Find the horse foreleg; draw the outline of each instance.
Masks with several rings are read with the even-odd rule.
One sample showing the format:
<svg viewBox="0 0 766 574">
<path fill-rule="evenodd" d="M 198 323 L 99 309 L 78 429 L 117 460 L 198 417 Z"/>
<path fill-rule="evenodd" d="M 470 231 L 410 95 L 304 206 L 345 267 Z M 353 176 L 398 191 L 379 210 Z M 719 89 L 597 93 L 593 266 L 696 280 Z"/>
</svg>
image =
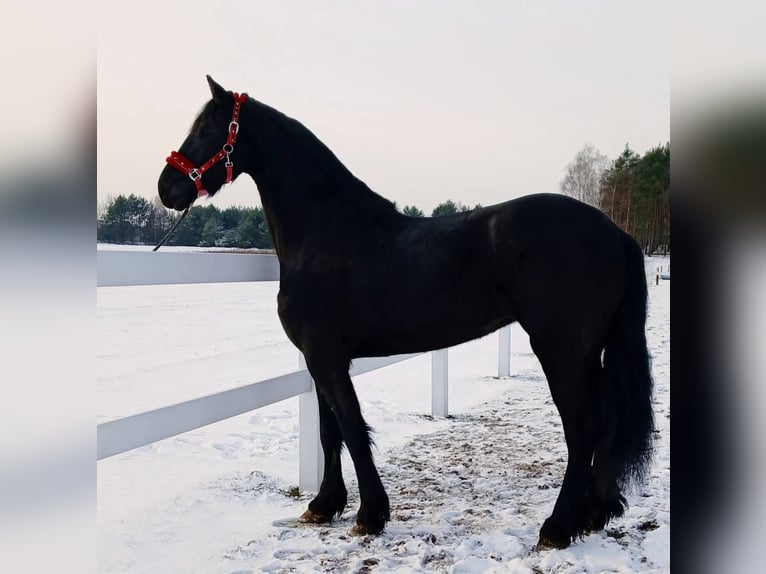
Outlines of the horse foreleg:
<svg viewBox="0 0 766 574">
<path fill-rule="evenodd" d="M 319 394 L 327 404 L 334 415 L 343 440 L 348 449 L 354 464 L 359 486 L 361 503 L 356 519 L 356 526 L 351 530 L 354 535 L 377 534 L 381 532 L 390 518 L 389 501 L 374 463 L 371 450 L 370 428 L 362 416 L 360 406 L 348 372 L 348 363 L 336 368 L 327 368 L 325 361 L 313 363 L 307 355 L 307 365 L 314 379 Z"/>
<path fill-rule="evenodd" d="M 347 504 L 347 491 L 342 477 L 341 458 L 343 439 L 337 420 L 330 406 L 322 393 L 318 393 L 318 398 L 320 425 L 320 436 L 324 457 L 324 472 L 322 482 L 318 494 L 308 505 L 308 510 L 300 517 L 304 522 L 322 523 L 331 521 L 333 517 L 341 515 Z"/>
</svg>

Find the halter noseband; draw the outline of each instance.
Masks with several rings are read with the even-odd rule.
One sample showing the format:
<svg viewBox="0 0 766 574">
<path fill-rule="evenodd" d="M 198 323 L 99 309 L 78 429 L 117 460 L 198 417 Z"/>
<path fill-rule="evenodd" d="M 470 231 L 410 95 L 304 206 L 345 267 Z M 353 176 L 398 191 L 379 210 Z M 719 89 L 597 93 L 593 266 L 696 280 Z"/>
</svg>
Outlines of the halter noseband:
<svg viewBox="0 0 766 574">
<path fill-rule="evenodd" d="M 188 176 L 195 184 L 199 198 L 209 194 L 202 186 L 202 175 L 217 163 L 225 157 L 226 177 L 225 184 L 232 182 L 233 163 L 229 156 L 233 152 L 239 128 L 238 120 L 241 106 L 248 98 L 246 93 L 241 94 L 233 93 L 234 107 L 231 121 L 228 128 L 227 140 L 222 149 L 197 169 L 193 163 L 177 151 L 171 151 L 171 155 L 166 158 L 166 162 Z"/>
</svg>

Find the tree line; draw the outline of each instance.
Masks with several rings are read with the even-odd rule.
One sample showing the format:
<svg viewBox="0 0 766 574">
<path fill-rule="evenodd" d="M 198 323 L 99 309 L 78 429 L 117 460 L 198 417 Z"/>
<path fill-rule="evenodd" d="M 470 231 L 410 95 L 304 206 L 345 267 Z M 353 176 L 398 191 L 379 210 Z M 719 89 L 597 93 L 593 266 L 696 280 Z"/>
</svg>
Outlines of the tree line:
<svg viewBox="0 0 766 574">
<path fill-rule="evenodd" d="M 656 146 L 640 156 L 626 144 L 622 153 L 614 160 L 610 160 L 591 145 L 585 145 L 567 166 L 560 187 L 562 193 L 576 198 L 598 208 L 609 217 L 622 229 L 633 236 L 639 243 L 646 254 L 668 253 L 670 248 L 670 150 L 669 143 Z"/>
<path fill-rule="evenodd" d="M 230 207 L 222 210 L 213 205 L 194 207 L 168 240 L 167 245 L 272 249 L 273 245 L 263 208 Z M 142 197 L 131 194 L 107 199 L 99 208 L 97 227 L 97 240 L 101 242 L 123 244 L 156 244 L 175 223 L 181 215 L 176 211 L 166 209 L 158 198 L 151 202 Z M 479 203 L 472 208 L 459 202 L 448 200 L 434 207 L 431 217 L 466 211 L 480 207 Z M 400 211 L 408 216 L 425 217 L 425 212 L 413 205 L 407 205 Z"/>
<path fill-rule="evenodd" d="M 197 206 L 190 210 L 185 220 L 175 231 L 167 241 L 167 245 L 252 248 L 271 249 L 273 245 L 264 213 L 262 208 L 230 207 L 222 210 L 213 205 Z M 175 223 L 181 215 L 177 212 L 166 209 L 158 198 L 151 202 L 142 197 L 132 194 L 128 196 L 120 195 L 107 201 L 100 207 L 97 228 L 97 239 L 102 242 L 124 244 L 156 244 Z"/>
</svg>

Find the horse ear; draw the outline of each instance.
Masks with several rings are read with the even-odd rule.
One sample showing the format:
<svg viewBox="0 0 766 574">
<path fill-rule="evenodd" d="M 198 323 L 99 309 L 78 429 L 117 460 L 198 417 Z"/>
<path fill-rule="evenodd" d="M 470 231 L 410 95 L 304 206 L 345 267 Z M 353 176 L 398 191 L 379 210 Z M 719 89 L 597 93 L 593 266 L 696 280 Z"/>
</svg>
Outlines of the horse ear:
<svg viewBox="0 0 766 574">
<path fill-rule="evenodd" d="M 221 103 L 227 101 L 227 91 L 214 80 L 210 75 L 206 75 L 207 81 L 211 91 L 214 100 Z"/>
</svg>

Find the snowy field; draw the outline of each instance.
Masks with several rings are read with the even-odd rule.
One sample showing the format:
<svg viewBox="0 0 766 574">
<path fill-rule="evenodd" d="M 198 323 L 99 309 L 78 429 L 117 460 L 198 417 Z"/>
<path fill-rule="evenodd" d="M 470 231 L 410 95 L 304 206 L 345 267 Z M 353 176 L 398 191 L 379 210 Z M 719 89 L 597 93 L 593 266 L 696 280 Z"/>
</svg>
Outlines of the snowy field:
<svg viewBox="0 0 766 574">
<path fill-rule="evenodd" d="M 344 473 L 349 492 L 349 505 L 341 519 L 328 526 L 294 526 L 312 495 L 297 493 L 298 461 L 297 398 L 98 462 L 99 572 L 109 573 L 394 572 L 497 572 L 528 573 L 669 572 L 670 484 L 670 295 L 669 280 L 654 286 L 654 270 L 669 260 L 647 259 L 650 302 L 647 334 L 653 363 L 657 436 L 655 461 L 647 484 L 628 497 L 630 508 L 622 518 L 564 550 L 534 551 L 540 526 L 552 509 L 565 469 L 566 449 L 560 422 L 539 365 L 520 326 L 512 326 L 511 378 L 497 379 L 497 334 L 449 350 L 450 419 L 430 418 L 430 357 L 426 355 L 354 378 L 364 415 L 376 432 L 376 460 L 391 501 L 392 519 L 382 536 L 349 537 L 359 500 L 351 460 L 344 454 Z M 283 334 L 276 313 L 276 282 L 98 288 L 98 423 L 278 375 L 297 368 L 297 352 Z"/>
</svg>

